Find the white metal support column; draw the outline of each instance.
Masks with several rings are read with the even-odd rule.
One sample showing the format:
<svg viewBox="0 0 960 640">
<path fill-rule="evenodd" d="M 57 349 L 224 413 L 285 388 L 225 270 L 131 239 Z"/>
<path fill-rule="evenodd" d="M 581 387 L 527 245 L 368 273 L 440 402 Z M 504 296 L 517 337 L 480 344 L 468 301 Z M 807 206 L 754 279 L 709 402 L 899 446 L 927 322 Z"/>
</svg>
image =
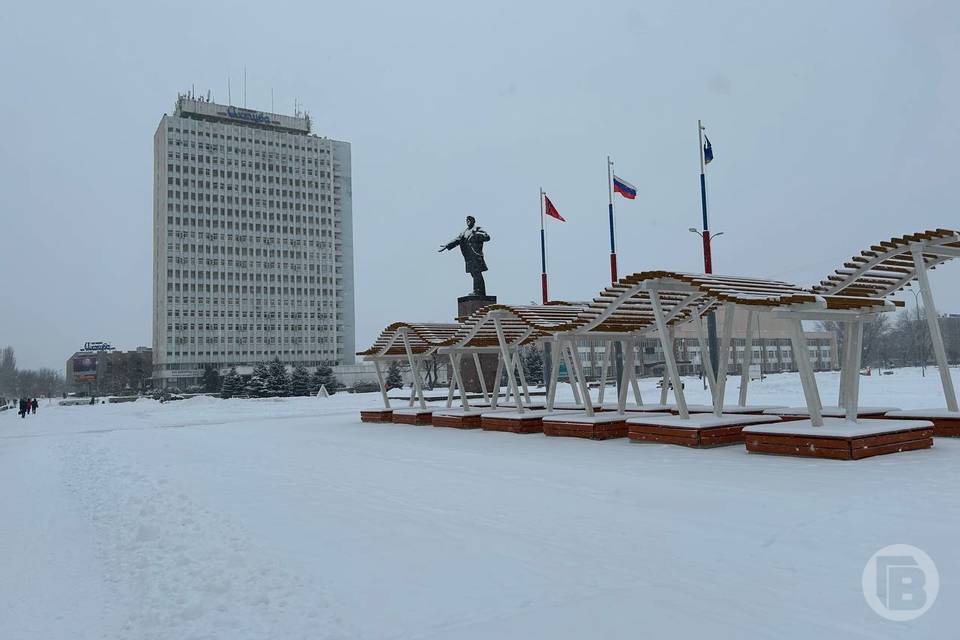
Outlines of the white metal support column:
<svg viewBox="0 0 960 640">
<path fill-rule="evenodd" d="M 513 394 L 518 410 L 523 411 L 523 404 L 520 397 L 514 372 L 513 363 L 508 346 L 499 317 L 493 317 L 494 325 L 498 339 L 502 359 L 505 364 L 507 372 L 509 391 Z"/>
<path fill-rule="evenodd" d="M 598 404 L 602 405 L 604 401 L 605 391 L 608 379 L 610 356 L 610 352 L 612 349 L 612 341 L 605 341 L 604 350 L 601 361 L 601 369 L 600 384 L 598 396 Z"/>
<path fill-rule="evenodd" d="M 523 391 L 523 397 L 522 401 L 530 405 L 530 399 L 529 390 L 523 369 L 523 366 L 521 360 L 519 346 L 514 353 L 514 362 L 522 391 Z"/>
<path fill-rule="evenodd" d="M 516 403 L 518 395 L 513 392 L 513 388 L 508 383 L 507 388 L 507 394 L 504 402 L 512 402 Z M 512 374 L 516 377 L 517 373 L 516 364 L 513 360 L 512 354 L 510 357 L 510 363 L 503 365 L 515 373 Z M 519 380 L 514 376 L 514 382 L 519 388 Z M 507 347 L 507 351 L 509 352 L 509 347 Z"/>
<path fill-rule="evenodd" d="M 391 407 L 380 361 L 374 357 L 373 361 L 384 404 L 386 409 L 390 409 Z"/>
<path fill-rule="evenodd" d="M 411 368 L 414 389 L 414 393 L 419 400 L 421 409 L 426 409 L 426 405 L 420 379 L 416 360 L 412 352 L 407 331 L 403 330 L 403 340 L 405 349 Z"/>
<path fill-rule="evenodd" d="M 859 372 L 861 364 L 863 325 L 863 319 L 861 318 L 848 324 L 848 339 L 850 343 L 847 386 L 843 393 L 844 397 L 844 406 L 845 416 L 848 421 L 856 422 L 858 411 L 859 388 L 860 380 Z"/>
<path fill-rule="evenodd" d="M 558 343 L 554 341 L 551 356 L 551 368 L 549 382 L 547 402 L 547 411 L 552 412 L 555 401 L 556 389 L 559 382 L 559 372 L 561 356 L 561 349 L 557 347 Z"/>
<path fill-rule="evenodd" d="M 451 371 L 451 376 L 448 380 L 448 390 L 446 402 L 446 408 L 451 408 L 452 406 L 453 395 L 456 387 L 456 378 L 454 372 L 456 364 L 453 352 L 452 351 L 447 355 L 449 355 Z"/>
<path fill-rule="evenodd" d="M 722 415 L 730 354 L 730 350 L 735 312 L 735 306 L 727 303 L 724 307 L 724 317 L 718 364 L 716 393 L 714 397 L 714 414 L 718 416 Z"/>
<path fill-rule="evenodd" d="M 462 355 L 451 351 L 451 357 L 454 367 L 454 374 L 457 386 L 458 387 L 463 409 L 468 410 L 470 409 L 469 403 L 462 377 L 461 367 Z"/>
<path fill-rule="evenodd" d="M 839 349 L 840 353 L 840 388 L 837 393 L 837 407 L 847 407 L 847 398 L 850 394 L 849 390 L 850 386 L 850 377 L 848 372 L 850 371 L 850 345 L 853 335 L 853 330 L 851 323 L 841 320 L 837 323 L 840 325 L 840 332 L 843 337 L 843 349 Z"/>
<path fill-rule="evenodd" d="M 621 343 L 622 350 L 625 354 L 625 358 L 618 397 L 618 413 L 623 414 L 625 410 L 628 391 L 631 382 L 635 377 L 634 369 L 635 365 L 634 361 L 635 355 L 631 341 L 626 340 L 622 340 Z"/>
<path fill-rule="evenodd" d="M 669 383 L 669 371 L 666 365 L 666 347 L 661 336 L 661 348 L 664 354 L 664 368 L 661 382 L 660 405 L 666 405 L 668 399 Z M 673 332 L 671 328 L 668 332 L 668 341 L 670 354 L 673 355 Z"/>
<path fill-rule="evenodd" d="M 411 366 L 411 382 L 409 402 L 408 401 L 409 407 L 413 407 L 415 402 L 416 396 L 416 387 L 413 381 L 413 376 L 415 375 L 415 371 Z"/>
<path fill-rule="evenodd" d="M 633 367 L 629 369 L 630 373 L 629 381 L 633 390 L 635 403 L 639 408 L 643 403 L 642 396 L 640 390 L 636 370 L 636 356 L 640 355 L 642 361 L 642 354 L 637 354 L 640 347 L 639 340 L 638 344 L 634 345 L 631 339 L 628 343 L 633 353 L 631 360 Z"/>
<path fill-rule="evenodd" d="M 573 365 L 574 384 L 579 385 L 586 414 L 590 416 L 594 415 L 594 410 L 588 387 L 583 373 L 576 345 L 575 339 L 571 339 L 567 341 L 568 357 L 571 361 Z"/>
<path fill-rule="evenodd" d="M 559 349 L 562 359 L 562 361 L 566 366 L 568 381 L 571 387 L 575 404 L 581 404 L 581 398 L 579 389 L 574 374 L 574 369 L 567 352 L 565 341 L 561 340 L 559 342 Z"/>
<path fill-rule="evenodd" d="M 503 361 L 502 357 L 498 352 L 497 359 L 497 366 L 494 385 L 491 395 L 491 409 L 496 409 L 498 405 L 500 392 L 500 385 L 503 369 Z"/>
<path fill-rule="evenodd" d="M 842 352 L 840 355 L 840 380 L 838 398 L 838 406 L 842 407 L 846 407 L 846 395 L 849 384 L 850 369 L 849 362 L 851 353 L 850 348 L 852 341 L 852 323 L 846 322 L 839 322 L 844 338 L 844 342 Z M 860 375 L 857 370 L 856 375 Z"/>
<path fill-rule="evenodd" d="M 486 402 L 490 402 L 490 399 L 488 390 L 480 361 L 479 354 L 474 352 L 472 356 L 484 400 Z"/>
<path fill-rule="evenodd" d="M 756 313 L 753 309 L 749 309 L 747 313 L 747 320 L 745 340 L 744 353 L 741 364 L 741 378 L 738 405 L 742 407 L 746 406 L 747 400 L 747 394 L 750 377 L 750 367 L 752 363 L 752 347 L 754 326 L 756 323 Z"/>
<path fill-rule="evenodd" d="M 712 360 L 709 356 L 708 346 L 703 326 L 702 317 L 698 314 L 694 317 L 693 321 L 701 356 L 701 367 L 708 384 L 712 400 L 711 404 L 715 404 L 716 392 L 716 380 L 712 365 Z"/>
<path fill-rule="evenodd" d="M 919 281 L 924 304 L 924 309 L 941 379 L 948 411 L 958 412 L 958 403 L 948 366 L 943 339 L 937 316 L 937 312 L 929 282 L 927 271 L 920 248 L 913 247 L 912 251 L 917 277 Z"/>
<path fill-rule="evenodd" d="M 679 416 L 684 420 L 688 419 L 689 415 L 682 386 L 682 382 L 678 373 L 672 345 L 672 336 L 667 327 L 658 292 L 654 290 L 649 294 L 663 351 L 666 365 L 672 383 Z"/>
<path fill-rule="evenodd" d="M 822 406 L 809 358 L 807 343 L 803 330 L 802 324 L 799 319 L 789 321 L 791 328 L 791 340 L 794 358 L 796 362 L 801 380 L 808 409 L 813 426 L 823 426 Z"/>
<path fill-rule="evenodd" d="M 596 353 L 596 340 L 590 340 L 589 351 L 591 377 L 596 375 L 597 362 Z"/>
</svg>

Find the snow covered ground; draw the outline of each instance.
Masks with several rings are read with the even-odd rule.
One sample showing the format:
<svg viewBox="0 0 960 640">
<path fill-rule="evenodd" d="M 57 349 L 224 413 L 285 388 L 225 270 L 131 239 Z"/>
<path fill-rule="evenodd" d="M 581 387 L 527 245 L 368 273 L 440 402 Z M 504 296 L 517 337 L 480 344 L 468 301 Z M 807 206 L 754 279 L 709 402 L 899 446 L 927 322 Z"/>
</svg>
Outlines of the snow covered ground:
<svg viewBox="0 0 960 640">
<path fill-rule="evenodd" d="M 358 408 L 379 405 L 378 393 L 325 399 L 141 401 L 128 404 L 62 407 L 41 404 L 38 414 L 22 420 L 12 411 L 0 413 L 0 639 L 223 639 L 310 638 L 390 639 L 589 638 L 943 638 L 955 636 L 960 593 L 960 440 L 938 439 L 931 450 L 846 462 L 747 455 L 742 447 L 699 450 L 614 440 L 602 442 L 489 432 L 359 423 Z M 928 613 L 909 623 L 888 622 L 868 608 L 861 593 L 861 571 L 873 552 L 895 542 L 924 549 L 938 565 L 941 581 L 939 600 Z M 861 403 L 909 408 L 943 406 L 935 370 L 922 380 L 916 370 L 862 379 Z M 751 384 L 751 401 L 758 404 L 803 404 L 798 378 L 786 373 Z M 825 403 L 836 403 L 837 374 L 818 376 Z M 691 403 L 708 400 L 696 379 L 685 384 Z M 656 402 L 655 380 L 643 380 L 646 401 Z M 731 378 L 728 401 L 736 402 L 737 380 Z"/>
</svg>

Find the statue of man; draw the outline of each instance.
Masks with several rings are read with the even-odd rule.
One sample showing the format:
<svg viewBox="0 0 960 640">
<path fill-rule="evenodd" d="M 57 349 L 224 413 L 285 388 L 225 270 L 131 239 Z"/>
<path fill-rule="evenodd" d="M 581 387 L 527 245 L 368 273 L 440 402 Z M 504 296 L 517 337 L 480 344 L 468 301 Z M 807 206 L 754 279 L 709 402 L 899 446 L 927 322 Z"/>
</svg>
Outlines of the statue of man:
<svg viewBox="0 0 960 640">
<path fill-rule="evenodd" d="M 465 271 L 473 277 L 473 295 L 480 296 L 486 296 L 485 284 L 483 274 L 487 269 L 483 254 L 483 243 L 491 240 L 489 234 L 476 225 L 474 216 L 466 216 L 467 228 L 451 241 L 441 246 L 439 252 L 446 250 L 451 250 L 455 247 L 459 246 L 465 262 Z"/>
</svg>

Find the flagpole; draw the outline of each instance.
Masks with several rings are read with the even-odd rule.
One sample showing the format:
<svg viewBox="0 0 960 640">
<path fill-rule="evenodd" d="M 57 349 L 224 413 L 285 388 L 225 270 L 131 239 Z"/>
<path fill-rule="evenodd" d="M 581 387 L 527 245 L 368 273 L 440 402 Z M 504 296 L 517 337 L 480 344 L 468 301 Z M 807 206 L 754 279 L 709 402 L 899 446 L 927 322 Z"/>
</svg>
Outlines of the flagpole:
<svg viewBox="0 0 960 640">
<path fill-rule="evenodd" d="M 703 245 L 704 272 L 711 275 L 712 269 L 711 236 L 709 230 L 706 193 L 704 146 L 703 135 L 704 127 L 701 120 L 698 120 L 700 175 L 700 186 L 702 217 L 703 228 L 701 234 Z M 708 329 L 708 338 L 710 354 L 710 360 L 713 371 L 718 373 L 717 329 L 715 313 L 711 312 L 707 317 Z"/>
<path fill-rule="evenodd" d="M 608 183 L 610 242 L 610 257 L 611 283 L 614 284 L 618 281 L 616 250 L 615 239 L 615 230 L 613 196 L 613 162 L 609 156 L 607 157 L 608 179 Z M 623 353 L 620 341 L 614 341 L 614 355 L 616 375 L 616 386 L 619 398 L 620 396 L 620 389 L 623 377 Z M 609 344 L 604 348 L 609 349 Z"/>
<path fill-rule="evenodd" d="M 542 268 L 541 277 L 542 299 L 542 304 L 547 304 L 548 300 L 548 283 L 546 265 L 545 235 L 544 216 L 544 192 L 541 186 L 540 191 L 540 218 L 541 228 L 540 232 L 541 248 L 541 262 Z"/>
<path fill-rule="evenodd" d="M 609 216 L 610 242 L 610 257 L 611 283 L 616 283 L 618 279 L 617 270 L 617 264 L 615 238 L 614 212 L 612 179 L 613 171 L 613 163 L 609 156 L 607 157 L 608 179 L 608 190 L 609 202 L 608 206 Z"/>
</svg>

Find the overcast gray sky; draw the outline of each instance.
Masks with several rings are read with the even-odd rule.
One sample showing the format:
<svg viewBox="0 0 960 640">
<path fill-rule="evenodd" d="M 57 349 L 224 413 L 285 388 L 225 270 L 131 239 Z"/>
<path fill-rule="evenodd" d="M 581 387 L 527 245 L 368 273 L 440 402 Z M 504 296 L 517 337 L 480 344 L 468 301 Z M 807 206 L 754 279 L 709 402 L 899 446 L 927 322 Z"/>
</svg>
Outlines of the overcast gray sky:
<svg viewBox="0 0 960 640">
<path fill-rule="evenodd" d="M 484 3 L 232 2 L 16 2 L 5 5 L 0 47 L 4 87 L 0 93 L 2 212 L 0 343 L 15 345 L 21 367 L 59 367 L 85 340 L 108 340 L 121 349 L 151 344 L 152 135 L 163 113 L 171 111 L 178 91 L 195 88 L 225 102 L 230 75 L 235 103 L 242 102 L 243 67 L 247 67 L 247 106 L 267 110 L 273 87 L 277 111 L 290 113 L 296 97 L 313 115 L 315 133 L 352 142 L 358 349 L 391 320 L 449 320 L 470 285 L 459 256 L 435 250 L 461 230 L 467 212 L 489 231 L 487 289 L 504 303 L 539 300 L 538 189 L 543 186 L 568 223 L 548 223 L 552 298 L 589 299 L 608 282 L 606 155 L 640 191 L 636 201 L 617 201 L 620 273 L 655 268 L 701 271 L 700 242 L 686 230 L 700 222 L 696 120 L 704 119 L 717 156 L 708 173 L 711 227 L 726 234 L 714 245 L 716 272 L 774 277 L 806 285 L 816 282 L 847 258 L 877 240 L 925 228 L 960 227 L 956 193 L 960 43 L 960 4 L 953 2 L 726 2 Z M 932 277 L 941 312 L 960 312 L 960 263 L 939 268 Z"/>
</svg>

